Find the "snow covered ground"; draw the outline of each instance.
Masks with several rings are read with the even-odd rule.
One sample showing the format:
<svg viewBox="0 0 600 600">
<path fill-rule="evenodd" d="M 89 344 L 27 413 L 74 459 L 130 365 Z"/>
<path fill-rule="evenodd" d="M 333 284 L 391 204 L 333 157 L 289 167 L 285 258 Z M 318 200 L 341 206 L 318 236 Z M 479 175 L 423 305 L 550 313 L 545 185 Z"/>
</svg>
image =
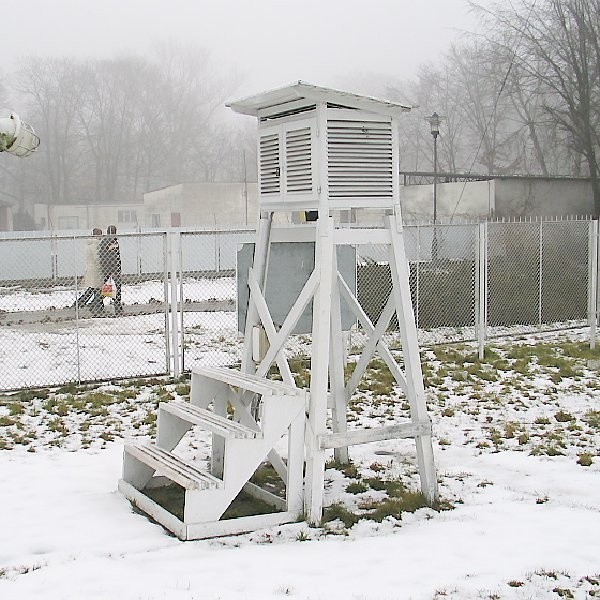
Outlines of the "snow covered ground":
<svg viewBox="0 0 600 600">
<path fill-rule="evenodd" d="M 288 597 L 308 600 L 600 598 L 600 392 L 597 369 L 600 353 L 586 350 L 585 330 L 515 341 L 497 340 L 482 363 L 476 360 L 472 344 L 423 350 L 425 372 L 443 511 L 426 508 L 394 514 L 379 521 L 371 517 L 373 508 L 389 499 L 379 484 L 394 484 L 408 490 L 418 490 L 413 442 L 404 439 L 351 447 L 354 469 L 326 470 L 326 503 L 342 502 L 356 523 L 333 520 L 315 528 L 299 522 L 245 535 L 198 542 L 181 542 L 137 512 L 114 490 L 121 471 L 122 444 L 133 437 L 153 436 L 155 411 L 158 400 L 188 395 L 187 384 L 155 381 L 25 393 L 0 398 L 0 599 L 97 599 L 146 600 L 170 599 L 253 600 Z M 372 427 L 407 417 L 407 405 L 376 362 L 350 404 L 349 422 Z M 206 459 L 206 440 L 192 434 L 185 451 L 192 459 Z"/>
<path fill-rule="evenodd" d="M 77 296 L 76 290 L 59 286 L 27 289 L 17 286 L 0 288 L 0 359 L 5 368 L 0 373 L 0 390 L 61 384 L 71 380 L 82 381 L 144 376 L 167 373 L 169 335 L 164 312 L 130 315 L 117 319 L 108 306 L 106 316 L 91 319 L 88 308 L 82 308 L 79 319 L 72 310 L 70 316 L 62 316 L 55 311 L 71 306 Z M 195 364 L 226 365 L 236 361 L 241 351 L 237 333 L 237 314 L 232 311 L 186 312 L 184 317 L 185 333 L 184 345 L 188 369 Z M 182 283 L 183 303 L 235 301 L 235 281 L 231 276 L 201 279 L 187 278 Z M 169 292 L 161 281 L 141 281 L 123 285 L 122 298 L 126 309 L 136 306 L 163 306 Z M 49 317 L 46 322 L 28 322 L 28 314 L 45 311 Z M 18 312 L 22 322 L 2 327 L 5 315 Z"/>
</svg>

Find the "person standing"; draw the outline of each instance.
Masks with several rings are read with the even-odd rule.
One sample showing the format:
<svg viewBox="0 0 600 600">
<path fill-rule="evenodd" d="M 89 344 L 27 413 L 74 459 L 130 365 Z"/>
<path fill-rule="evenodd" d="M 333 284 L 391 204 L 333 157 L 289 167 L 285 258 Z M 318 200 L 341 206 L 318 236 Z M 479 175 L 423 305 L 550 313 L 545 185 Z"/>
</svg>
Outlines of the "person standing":
<svg viewBox="0 0 600 600">
<path fill-rule="evenodd" d="M 121 298 L 121 261 L 119 241 L 116 235 L 117 231 L 116 226 L 110 224 L 107 229 L 107 233 L 100 242 L 99 253 L 103 282 L 106 282 L 111 276 L 115 283 L 116 293 L 114 300 L 115 304 L 115 315 L 123 315 L 123 308 Z"/>
<path fill-rule="evenodd" d="M 95 227 L 92 231 L 93 236 L 87 240 L 85 253 L 86 261 L 86 268 L 83 280 L 83 284 L 86 288 L 82 295 L 77 299 L 71 308 L 84 307 L 91 299 L 91 311 L 94 316 L 100 316 L 103 311 L 103 303 L 100 291 L 103 282 L 99 251 L 101 240 L 102 230 Z"/>
</svg>

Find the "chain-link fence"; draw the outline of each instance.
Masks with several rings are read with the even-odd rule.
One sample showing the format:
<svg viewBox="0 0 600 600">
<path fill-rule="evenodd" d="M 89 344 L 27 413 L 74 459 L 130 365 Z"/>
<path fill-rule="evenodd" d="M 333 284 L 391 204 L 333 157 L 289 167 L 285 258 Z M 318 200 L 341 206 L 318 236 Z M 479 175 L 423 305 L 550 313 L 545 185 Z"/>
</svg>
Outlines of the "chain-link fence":
<svg viewBox="0 0 600 600">
<path fill-rule="evenodd" d="M 107 235 L 46 236 L 0 239 L 0 354 L 3 366 L 0 376 L 0 389 L 7 390 L 86 381 L 180 373 L 197 365 L 233 365 L 240 361 L 243 341 L 238 320 L 245 308 L 236 271 L 239 250 L 254 242 L 256 232 L 246 229 L 213 231 L 159 232 Z M 582 326 L 595 314 L 590 302 L 598 279 L 590 265 L 597 265 L 597 222 L 572 221 L 405 226 L 404 235 L 410 270 L 410 285 L 420 342 L 426 345 L 451 341 L 480 340 L 499 335 Z M 377 321 L 392 289 L 387 246 L 360 244 L 350 256 L 356 267 L 354 282 L 359 302 L 373 322 Z M 305 332 L 293 337 L 286 347 L 290 355 L 310 352 L 310 334 Z M 350 344 L 361 344 L 361 331 L 352 327 Z M 393 318 L 388 332 L 393 336 L 398 324 Z M 92 277 L 94 259 L 100 277 Z"/>
<path fill-rule="evenodd" d="M 4 390 L 62 384 L 73 381 L 85 381 L 164 374 L 168 372 L 169 344 L 166 293 L 166 233 L 106 236 L 55 236 L 0 240 L 0 352 L 3 367 L 0 373 L 0 388 Z M 109 277 L 114 284 L 112 293 L 102 296 L 102 288 Z"/>
<path fill-rule="evenodd" d="M 241 360 L 242 338 L 238 331 L 237 314 L 237 288 L 236 271 L 237 251 L 242 244 L 254 242 L 255 230 L 229 230 L 225 231 L 198 231 L 181 233 L 180 244 L 180 254 L 181 274 L 180 279 L 182 354 L 182 368 L 189 371 L 196 365 L 220 366 L 233 364 Z"/>
</svg>

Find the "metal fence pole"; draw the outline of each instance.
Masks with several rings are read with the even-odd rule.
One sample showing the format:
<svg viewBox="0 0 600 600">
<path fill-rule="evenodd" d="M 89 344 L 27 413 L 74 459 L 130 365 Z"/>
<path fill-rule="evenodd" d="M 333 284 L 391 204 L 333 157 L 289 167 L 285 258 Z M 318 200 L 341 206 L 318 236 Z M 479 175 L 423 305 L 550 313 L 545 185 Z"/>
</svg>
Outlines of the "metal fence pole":
<svg viewBox="0 0 600 600">
<path fill-rule="evenodd" d="M 476 257 L 477 266 L 476 297 L 476 330 L 478 345 L 478 354 L 480 360 L 484 358 L 486 333 L 487 293 L 487 223 L 483 222 L 478 225 L 478 243 Z"/>
<path fill-rule="evenodd" d="M 588 297 L 587 318 L 590 329 L 590 348 L 595 350 L 596 344 L 597 314 L 598 284 L 598 246 L 599 242 L 598 227 L 598 220 L 592 220 L 589 225 L 588 262 Z"/>
<path fill-rule="evenodd" d="M 179 278 L 179 317 L 178 321 L 180 329 L 180 358 L 181 356 L 180 366 L 181 372 L 185 372 L 185 347 L 184 308 L 185 304 L 184 289 L 184 274 L 183 251 L 183 233 L 179 232 L 179 243 L 178 260 L 180 277 Z"/>
<path fill-rule="evenodd" d="M 178 289 L 178 274 L 180 266 L 178 262 L 180 242 L 180 232 L 171 230 L 168 234 L 170 285 L 170 309 L 171 349 L 173 372 L 173 377 L 179 377 L 180 373 L 180 357 L 178 307 L 177 303 Z"/>
<path fill-rule="evenodd" d="M 539 226 L 539 254 L 538 258 L 539 262 L 539 268 L 538 291 L 538 325 L 540 330 L 542 327 L 542 297 L 543 275 L 543 221 L 540 221 Z"/>
<path fill-rule="evenodd" d="M 415 286 L 416 290 L 415 307 L 415 316 L 416 326 L 418 330 L 419 324 L 419 304 L 420 282 L 420 263 L 421 259 L 420 252 L 420 233 L 421 229 L 419 225 L 417 225 L 416 230 L 416 246 L 417 250 L 416 271 L 416 282 Z"/>
</svg>

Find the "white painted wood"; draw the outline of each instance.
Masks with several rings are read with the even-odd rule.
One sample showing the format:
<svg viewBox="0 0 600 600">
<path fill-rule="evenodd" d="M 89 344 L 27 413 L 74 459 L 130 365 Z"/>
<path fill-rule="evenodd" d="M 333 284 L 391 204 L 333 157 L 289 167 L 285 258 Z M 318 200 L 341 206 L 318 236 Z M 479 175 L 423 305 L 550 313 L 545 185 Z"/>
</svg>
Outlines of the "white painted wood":
<svg viewBox="0 0 600 600">
<path fill-rule="evenodd" d="M 172 532 L 182 541 L 204 539 L 228 535 L 234 535 L 293 522 L 297 520 L 299 513 L 291 511 L 285 511 L 262 515 L 257 515 L 227 520 L 202 523 L 194 523 L 186 524 L 170 513 L 144 494 L 121 479 L 118 484 L 119 492 L 166 529 Z"/>
<path fill-rule="evenodd" d="M 250 269 L 248 278 L 250 293 L 257 311 L 260 318 L 270 346 L 276 343 L 277 334 L 265 300 L 251 269 Z M 274 357 L 284 381 L 288 385 L 295 386 L 295 382 L 284 354 L 277 349 Z M 260 369 L 263 365 L 267 364 L 265 360 L 268 349 L 256 373 L 259 376 L 264 376 Z M 263 373 L 267 373 L 272 361 L 271 360 Z"/>
<path fill-rule="evenodd" d="M 153 469 L 188 490 L 194 490 L 216 488 L 222 485 L 221 481 L 191 464 L 184 461 L 178 457 L 154 445 L 147 444 L 136 446 L 127 444 L 124 448 L 125 457 L 130 457 L 142 464 Z M 134 484 L 134 478 L 129 478 L 128 474 L 124 473 L 123 479 L 129 483 Z"/>
<path fill-rule="evenodd" d="M 167 413 L 191 424 L 200 425 L 203 429 L 224 437 L 247 438 L 253 438 L 257 436 L 257 432 L 239 423 L 218 414 L 212 411 L 194 406 L 187 402 L 177 401 L 173 401 L 168 403 L 160 403 L 159 408 L 159 415 L 162 413 Z"/>
<path fill-rule="evenodd" d="M 146 495 L 138 490 L 125 480 L 121 479 L 118 483 L 118 490 L 122 495 L 133 503 L 137 508 L 145 513 L 168 530 L 175 534 L 180 540 L 184 540 L 188 539 L 188 533 L 186 525 L 174 515 L 159 505 Z"/>
<path fill-rule="evenodd" d="M 427 413 L 417 334 L 409 286 L 408 264 L 406 259 L 401 222 L 396 214 L 392 217 L 387 217 L 387 224 L 391 234 L 390 259 L 393 287 L 393 293 L 396 303 L 396 308 L 402 341 L 402 348 L 407 384 L 407 397 L 410 407 L 412 420 L 419 423 L 430 420 Z M 429 503 L 433 504 L 438 499 L 438 491 L 431 435 L 421 435 L 416 438 L 417 458 L 422 492 Z"/>
<path fill-rule="evenodd" d="M 304 410 L 300 410 L 290 425 L 288 439 L 288 456 L 286 486 L 286 495 L 287 509 L 300 515 L 304 508 L 304 452 L 305 430 L 306 419 Z"/>
<path fill-rule="evenodd" d="M 180 419 L 175 419 L 159 408 L 157 419 L 157 432 L 156 443 L 158 447 L 164 450 L 169 451 L 173 450 L 178 444 L 191 427 L 191 422 Z"/>
<path fill-rule="evenodd" d="M 313 297 L 318 285 L 319 279 L 319 272 L 314 270 L 308 279 L 285 319 L 279 331 L 275 333 L 274 328 L 269 330 L 269 342 L 270 346 L 262 362 L 257 369 L 257 375 L 261 376 L 265 376 L 271 365 L 278 355 L 308 304 Z M 268 309 L 265 305 L 259 308 L 260 314 L 268 315 Z M 249 281 L 252 290 L 255 282 Z M 257 305 L 260 303 L 257 294 Z"/>
<path fill-rule="evenodd" d="M 266 396 L 275 395 L 287 395 L 298 396 L 304 398 L 307 392 L 303 389 L 278 381 L 265 379 L 255 375 L 227 368 L 220 368 L 200 366 L 194 367 L 193 372 L 208 378 L 213 378 L 236 388 L 247 390 Z"/>
<path fill-rule="evenodd" d="M 204 539 L 244 533 L 273 527 L 284 524 L 295 522 L 298 518 L 298 514 L 290 511 L 256 515 L 204 523 L 192 523 L 186 526 L 186 540 L 191 540 Z"/>
<path fill-rule="evenodd" d="M 270 235 L 273 216 L 272 212 L 265 213 L 261 211 L 258 227 L 254 253 L 253 270 L 259 284 L 261 291 L 265 288 L 270 246 Z M 246 319 L 244 337 L 245 342 L 251 340 L 252 331 L 255 326 L 259 324 L 258 314 L 252 297 L 250 297 Z M 245 343 L 242 356 L 241 371 L 245 373 L 255 373 L 256 366 L 252 358 L 252 343 Z"/>
<path fill-rule="evenodd" d="M 424 435 L 431 435 L 431 422 L 417 423 L 408 423 L 385 426 L 374 429 L 366 429 L 354 430 L 341 433 L 324 434 L 319 437 L 319 444 L 322 449 L 326 449 L 346 447 L 352 445 L 360 444 L 392 439 L 413 438 Z"/>
<path fill-rule="evenodd" d="M 333 273 L 333 219 L 322 212 L 318 220 L 315 262 L 315 268 L 319 270 L 319 287 L 315 296 L 313 306 L 313 334 L 311 358 L 311 373 L 310 404 L 306 442 L 307 459 L 305 485 L 305 512 L 310 523 L 318 524 L 322 518 L 325 453 L 318 445 L 318 436 L 324 433 L 326 429 L 330 339 L 331 315 L 330 309 Z"/>
<path fill-rule="evenodd" d="M 358 319 L 369 338 L 360 358 L 346 387 L 346 396 L 348 400 L 355 391 L 372 355 L 368 353 L 377 350 L 386 363 L 399 386 L 406 393 L 407 385 L 406 378 L 382 338 L 386 326 L 382 329 L 378 328 L 377 333 L 375 328 L 344 281 L 340 277 L 340 290 L 347 303 Z M 390 296 L 377 324 L 389 323 L 394 310 L 393 296 Z"/>
<path fill-rule="evenodd" d="M 395 309 L 394 299 L 391 295 L 383 310 L 376 327 L 370 326 L 371 332 L 367 326 L 366 330 L 369 334 L 369 338 L 366 343 L 347 386 L 348 390 L 347 394 L 349 398 L 354 392 L 363 376 L 366 369 L 374 354 L 376 348 L 389 324 L 392 315 Z"/>
<path fill-rule="evenodd" d="M 279 511 L 286 511 L 287 505 L 286 500 L 248 481 L 243 487 L 243 491 L 253 497 L 273 506 Z"/>
<path fill-rule="evenodd" d="M 345 386 L 345 363 L 344 340 L 342 334 L 342 326 L 339 283 L 340 275 L 337 268 L 337 254 L 334 246 L 333 250 L 332 267 L 331 320 L 329 380 L 330 378 L 330 390 L 333 397 L 332 426 L 334 432 L 344 434 L 347 429 L 347 402 Z M 348 447 L 337 447 L 334 451 L 334 459 L 341 464 L 347 464 L 349 460 Z"/>
<path fill-rule="evenodd" d="M 250 290 L 241 371 L 201 367 L 193 370 L 190 408 L 171 404 L 160 408 L 157 452 L 125 451 L 122 487 L 142 508 L 184 540 L 237 533 L 289 521 L 304 513 L 312 524 L 320 523 L 323 506 L 325 453 L 333 448 L 336 458 L 346 461 L 348 445 L 398 438 L 415 438 L 422 492 L 430 503 L 438 497 L 431 439 L 431 422 L 427 414 L 400 213 L 398 159 L 398 117 L 403 106 L 300 83 L 232 105 L 238 111 L 261 116 L 258 127 L 259 185 L 261 212 L 253 263 L 248 279 Z M 381 356 L 406 395 L 411 409 L 411 421 L 369 430 L 347 430 L 347 403 L 375 352 Z M 337 271 L 335 249 L 338 244 L 387 244 L 394 290 L 378 322 L 373 325 Z M 264 294 L 271 241 L 315 241 L 315 268 L 279 330 L 275 327 Z M 267 456 L 286 485 L 285 512 L 221 521 L 222 514 L 242 488 L 267 496 L 247 481 Z M 185 467 L 169 456 L 191 424 L 200 425 L 214 434 L 211 463 L 221 485 L 202 487 Z M 313 315 L 310 393 L 296 387 L 284 350 L 285 344 L 309 301 L 313 300 Z M 183 523 L 144 497 L 140 490 L 152 480 L 154 472 L 186 484 Z M 352 377 L 345 383 L 345 352 L 341 322 L 341 299 L 351 308 L 369 338 Z M 379 207 L 395 211 L 384 229 L 335 227 L 331 214 L 332 209 L 369 209 Z M 318 210 L 318 222 L 286 229 L 271 230 L 274 211 Z M 399 320 L 404 366 L 402 370 L 383 338 L 395 310 Z M 252 355 L 252 330 L 256 327 L 264 328 L 269 344 L 263 359 Z M 274 448 L 286 434 L 289 440 L 287 465 Z M 267 380 L 269 369 L 276 362 L 285 382 Z M 226 418 L 228 405 L 234 408 L 234 422 Z M 327 430 L 328 408 L 332 410 L 332 431 Z"/>
<path fill-rule="evenodd" d="M 335 230 L 334 237 L 334 244 L 339 245 L 368 244 L 380 244 L 382 245 L 390 243 L 390 237 L 388 229 L 371 229 L 353 228 L 339 228 Z"/>
<path fill-rule="evenodd" d="M 292 227 L 276 227 L 271 230 L 271 242 L 314 242 L 316 238 L 316 226 L 314 222 L 308 222 L 295 225 Z"/>
</svg>

